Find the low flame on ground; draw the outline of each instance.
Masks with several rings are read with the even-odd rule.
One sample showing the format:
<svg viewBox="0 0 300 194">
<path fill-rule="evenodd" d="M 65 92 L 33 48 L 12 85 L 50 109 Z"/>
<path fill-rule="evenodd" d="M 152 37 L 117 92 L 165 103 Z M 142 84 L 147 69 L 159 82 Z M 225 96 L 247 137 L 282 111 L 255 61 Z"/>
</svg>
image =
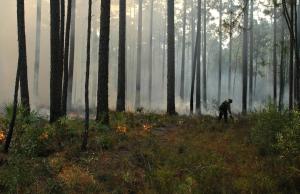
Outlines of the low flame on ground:
<svg viewBox="0 0 300 194">
<path fill-rule="evenodd" d="M 148 133 L 151 131 L 152 127 L 150 124 L 144 124 L 143 127 L 144 131 Z"/>
<path fill-rule="evenodd" d="M 3 142 L 5 139 L 5 135 L 4 131 L 0 131 L 0 142 Z"/>
<path fill-rule="evenodd" d="M 39 137 L 39 140 L 47 140 L 49 137 L 48 132 L 46 132 L 42 133 Z"/>
<path fill-rule="evenodd" d="M 125 126 L 118 126 L 116 131 L 119 133 L 123 133 L 124 134 L 128 132 L 128 128 Z"/>
</svg>

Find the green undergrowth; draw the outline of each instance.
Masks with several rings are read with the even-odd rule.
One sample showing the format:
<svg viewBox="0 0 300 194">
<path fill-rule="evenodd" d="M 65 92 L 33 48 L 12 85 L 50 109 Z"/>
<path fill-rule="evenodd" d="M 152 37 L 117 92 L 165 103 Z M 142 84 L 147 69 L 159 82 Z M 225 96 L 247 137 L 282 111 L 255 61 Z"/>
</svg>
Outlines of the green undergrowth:
<svg viewBox="0 0 300 194">
<path fill-rule="evenodd" d="M 237 118 L 229 123 L 218 122 L 215 118 L 208 116 L 199 117 L 193 116 L 170 116 L 154 114 L 111 113 L 111 126 L 109 127 L 91 121 L 89 136 L 88 151 L 84 152 L 80 151 L 81 139 L 84 123 L 81 119 L 62 119 L 56 123 L 51 125 L 43 118 L 35 113 L 25 116 L 20 113 L 18 117 L 11 149 L 8 155 L 0 154 L 0 193 L 106 193 L 125 194 L 137 193 L 150 194 L 154 193 L 169 194 L 208 193 L 300 193 L 299 183 L 300 179 L 299 168 L 299 136 L 295 136 L 299 121 L 297 112 L 292 118 L 285 115 L 283 119 L 269 108 L 262 112 L 254 114 L 246 118 Z M 6 132 L 10 114 L 0 116 L 0 131 Z"/>
</svg>

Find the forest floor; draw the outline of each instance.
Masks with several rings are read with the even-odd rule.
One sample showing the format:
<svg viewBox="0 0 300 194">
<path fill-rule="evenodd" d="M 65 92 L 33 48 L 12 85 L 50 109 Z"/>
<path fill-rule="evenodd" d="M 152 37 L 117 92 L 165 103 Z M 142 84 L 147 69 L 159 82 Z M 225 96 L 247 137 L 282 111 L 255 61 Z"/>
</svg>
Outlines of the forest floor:
<svg viewBox="0 0 300 194">
<path fill-rule="evenodd" d="M 16 129 L 10 154 L 0 156 L 0 193 L 65 193 L 69 194 L 86 193 L 141 193 L 145 194 L 159 193 L 164 194 L 183 193 L 288 193 L 296 188 L 299 192 L 300 172 L 292 171 L 275 157 L 261 155 L 256 146 L 251 143 L 250 132 L 253 125 L 250 118 L 240 118 L 225 124 L 210 116 L 197 117 L 193 116 L 170 116 L 151 114 L 111 113 L 111 129 L 92 122 L 89 137 L 88 152 L 80 151 L 83 121 L 78 119 L 63 120 L 54 125 L 50 125 L 41 118 L 31 119 L 30 126 L 20 122 Z M 7 126 L 7 120 L 3 116 L 0 120 L 0 131 Z"/>
</svg>

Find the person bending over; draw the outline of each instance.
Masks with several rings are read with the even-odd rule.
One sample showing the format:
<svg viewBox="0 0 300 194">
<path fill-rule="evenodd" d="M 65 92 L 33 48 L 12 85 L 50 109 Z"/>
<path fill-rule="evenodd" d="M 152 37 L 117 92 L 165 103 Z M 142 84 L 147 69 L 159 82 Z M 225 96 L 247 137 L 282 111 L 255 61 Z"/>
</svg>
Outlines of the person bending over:
<svg viewBox="0 0 300 194">
<path fill-rule="evenodd" d="M 232 119 L 231 106 L 231 105 L 233 101 L 232 99 L 229 99 L 225 101 L 220 105 L 219 110 L 219 120 L 223 120 L 221 119 L 224 118 L 225 122 L 228 122 L 228 113 Z"/>
</svg>

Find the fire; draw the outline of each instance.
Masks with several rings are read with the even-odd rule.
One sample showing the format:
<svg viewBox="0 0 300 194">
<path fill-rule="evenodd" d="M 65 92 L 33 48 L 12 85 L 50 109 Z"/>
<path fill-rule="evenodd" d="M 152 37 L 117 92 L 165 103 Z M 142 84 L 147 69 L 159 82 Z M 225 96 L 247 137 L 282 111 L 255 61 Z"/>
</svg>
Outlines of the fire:
<svg viewBox="0 0 300 194">
<path fill-rule="evenodd" d="M 152 127 L 152 126 L 148 124 L 144 124 L 143 127 L 144 131 L 148 133 L 151 131 Z"/>
<path fill-rule="evenodd" d="M 4 131 L 0 131 L 0 142 L 3 142 L 5 140 L 5 136 Z"/>
<path fill-rule="evenodd" d="M 46 132 L 42 133 L 39 137 L 39 140 L 47 140 L 49 137 L 48 132 Z"/>
<path fill-rule="evenodd" d="M 128 128 L 125 126 L 118 126 L 116 131 L 119 133 L 123 133 L 124 134 L 128 132 Z"/>
</svg>

